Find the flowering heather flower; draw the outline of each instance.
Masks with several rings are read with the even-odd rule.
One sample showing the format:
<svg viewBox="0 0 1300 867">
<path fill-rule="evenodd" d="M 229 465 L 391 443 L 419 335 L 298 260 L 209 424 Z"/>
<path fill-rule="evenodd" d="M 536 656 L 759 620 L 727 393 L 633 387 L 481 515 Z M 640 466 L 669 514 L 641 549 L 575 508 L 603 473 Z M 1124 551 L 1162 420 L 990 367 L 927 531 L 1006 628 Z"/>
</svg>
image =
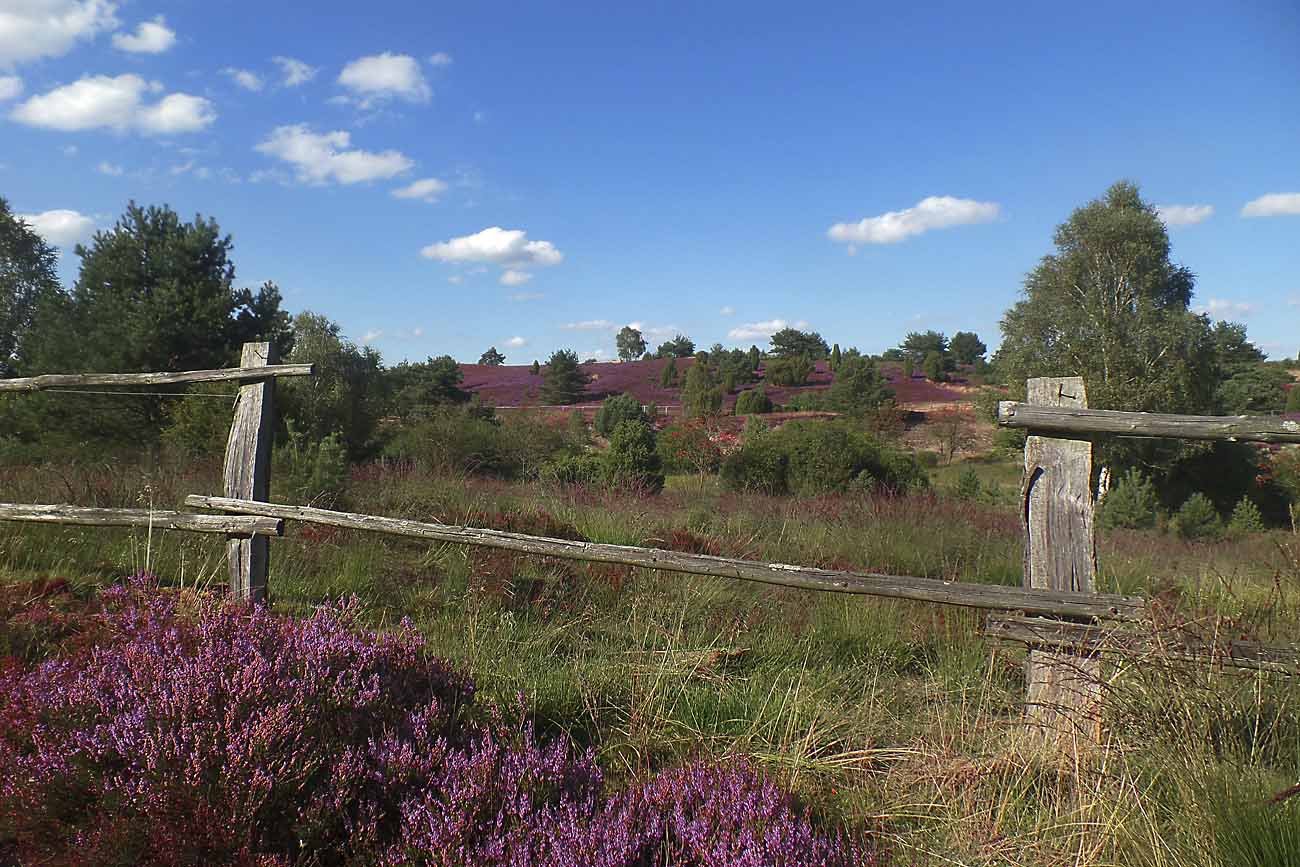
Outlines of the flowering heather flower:
<svg viewBox="0 0 1300 867">
<path fill-rule="evenodd" d="M 565 742 L 539 743 L 528 726 L 512 730 L 494 713 L 483 723 L 471 723 L 462 711 L 474 695 L 471 683 L 425 653 L 422 640 L 408 625 L 388 636 L 358 630 L 356 602 L 298 620 L 197 595 L 161 593 L 144 579 L 101 594 L 98 610 L 86 616 L 92 641 L 76 641 L 63 654 L 32 665 L 12 656 L 0 672 L 0 863 L 296 864 L 591 865 L 638 867 L 649 865 L 843 865 L 876 863 L 874 852 L 846 836 L 821 834 L 780 790 L 740 763 L 724 770 L 700 763 L 664 773 L 621 793 L 607 794 L 591 752 L 575 757 Z"/>
</svg>

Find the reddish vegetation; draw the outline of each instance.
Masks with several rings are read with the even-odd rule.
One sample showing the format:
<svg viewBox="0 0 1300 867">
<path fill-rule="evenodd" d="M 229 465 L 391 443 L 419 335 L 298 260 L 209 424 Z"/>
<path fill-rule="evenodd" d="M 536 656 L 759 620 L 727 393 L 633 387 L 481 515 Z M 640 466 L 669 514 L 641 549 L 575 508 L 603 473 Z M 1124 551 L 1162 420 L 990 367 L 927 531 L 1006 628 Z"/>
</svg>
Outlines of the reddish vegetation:
<svg viewBox="0 0 1300 867">
<path fill-rule="evenodd" d="M 591 407 L 609 395 L 624 393 L 632 394 L 643 403 L 675 408 L 680 406 L 680 388 L 664 389 L 659 386 L 663 369 L 668 363 L 667 358 L 623 363 L 609 362 L 586 364 L 582 368 L 590 377 L 584 406 Z M 543 376 L 531 374 L 531 365 L 512 365 L 492 366 L 460 365 L 464 375 L 463 387 L 491 404 L 502 407 L 539 406 Z M 905 381 L 898 365 L 882 366 L 882 372 L 895 392 L 897 401 L 903 405 L 959 401 L 965 399 L 960 385 L 932 383 L 919 375 Z M 767 393 L 778 404 L 788 402 L 795 393 L 825 389 L 833 382 L 833 376 L 825 361 L 818 362 L 809 384 L 801 388 L 770 387 Z M 676 360 L 680 383 L 684 380 L 686 372 L 695 361 L 689 358 Z M 734 406 L 735 394 L 727 396 L 725 407 Z"/>
</svg>

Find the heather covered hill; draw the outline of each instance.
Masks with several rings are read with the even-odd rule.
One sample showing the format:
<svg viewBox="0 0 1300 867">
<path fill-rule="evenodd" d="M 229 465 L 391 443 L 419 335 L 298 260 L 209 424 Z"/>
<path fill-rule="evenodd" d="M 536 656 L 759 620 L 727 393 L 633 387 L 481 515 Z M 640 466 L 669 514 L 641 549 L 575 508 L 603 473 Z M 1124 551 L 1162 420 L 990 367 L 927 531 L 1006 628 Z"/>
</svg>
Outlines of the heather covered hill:
<svg viewBox="0 0 1300 867">
<path fill-rule="evenodd" d="M 593 362 L 581 366 L 589 378 L 583 405 L 597 403 L 610 395 L 624 393 L 634 395 L 641 403 L 662 406 L 680 405 L 680 387 L 667 389 L 660 386 L 663 370 L 670 360 L 656 358 L 630 362 Z M 463 388 L 491 404 L 502 407 L 539 405 L 544 375 L 531 373 L 531 365 L 497 365 L 462 364 Z M 897 402 L 904 407 L 967 400 L 966 389 L 960 377 L 951 383 L 935 383 L 918 374 L 908 380 L 904 379 L 900 365 L 881 365 L 881 372 L 895 393 Z M 834 376 L 825 361 L 817 361 L 808 385 L 797 388 L 766 386 L 767 395 L 777 404 L 787 403 L 796 393 L 824 390 L 833 382 Z M 684 381 L 686 372 L 696 361 L 692 358 L 676 359 L 679 383 Z M 736 395 L 732 394 L 725 399 L 724 410 L 734 406 Z"/>
</svg>

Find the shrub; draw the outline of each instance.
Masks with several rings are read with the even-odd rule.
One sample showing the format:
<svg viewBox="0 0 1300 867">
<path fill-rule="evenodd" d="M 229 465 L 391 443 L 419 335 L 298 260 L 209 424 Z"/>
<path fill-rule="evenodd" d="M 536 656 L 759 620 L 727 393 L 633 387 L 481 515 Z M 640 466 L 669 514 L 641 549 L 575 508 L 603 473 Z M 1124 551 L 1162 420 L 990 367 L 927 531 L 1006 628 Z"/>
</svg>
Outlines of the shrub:
<svg viewBox="0 0 1300 867">
<path fill-rule="evenodd" d="M 216 399 L 221 396 L 234 398 L 236 387 L 226 384 L 220 384 L 212 392 L 192 393 L 173 401 L 168 408 L 167 419 L 161 434 L 164 443 L 187 457 L 198 458 L 223 454 L 232 423 L 232 401 Z"/>
<path fill-rule="evenodd" d="M 672 425 L 659 432 L 657 438 L 657 449 L 664 469 L 671 473 L 712 473 L 718 471 L 722 458 L 720 448 L 712 439 L 708 428 L 697 420 Z"/>
<path fill-rule="evenodd" d="M 765 414 L 773 411 L 773 405 L 771 399 L 767 396 L 765 388 L 761 385 L 753 389 L 741 392 L 736 399 L 735 410 L 735 415 Z"/>
<path fill-rule="evenodd" d="M 786 403 L 783 407 L 783 411 L 806 412 L 823 411 L 827 409 L 825 393 L 823 391 L 803 390 L 790 395 Z"/>
<path fill-rule="evenodd" d="M 1129 469 L 1107 493 L 1101 503 L 1099 519 L 1102 526 L 1109 528 L 1143 529 L 1156 527 L 1159 511 L 1159 496 L 1154 484 L 1138 469 Z"/>
<path fill-rule="evenodd" d="M 421 423 L 404 427 L 385 448 L 385 455 L 392 457 L 414 458 L 430 471 L 465 473 L 500 478 L 526 478 L 536 476 L 544 464 L 558 455 L 575 450 L 578 444 L 567 439 L 565 433 L 534 414 L 525 412 L 513 413 L 504 421 L 471 406 L 442 408 Z"/>
<path fill-rule="evenodd" d="M 408 622 L 387 635 L 358 630 L 359 602 L 319 610 L 311 619 L 294 619 L 196 594 L 163 594 L 143 581 L 106 591 L 67 652 L 39 664 L 17 663 L 0 668 L 0 855 L 6 863 L 374 864 L 433 863 L 446 865 L 595 864 L 623 867 L 651 864 L 870 866 L 877 856 L 862 839 L 819 831 L 791 797 L 739 760 L 722 767 L 700 762 L 658 773 L 622 792 L 608 792 L 591 752 L 576 755 L 565 740 L 540 741 L 529 725 L 507 727 L 498 711 L 476 724 L 466 711 L 474 695 L 473 683 L 426 653 L 423 640 Z"/>
<path fill-rule="evenodd" d="M 916 459 L 879 443 L 870 436 L 841 422 L 816 422 L 794 421 L 776 431 L 747 434 L 739 448 L 727 457 L 722 466 L 722 481 L 734 489 L 806 495 L 845 491 L 864 471 L 874 480 L 873 486 L 896 492 L 928 486 L 928 480 Z"/>
<path fill-rule="evenodd" d="M 275 450 L 276 470 L 274 476 L 277 486 L 283 489 L 290 502 L 304 504 L 335 504 L 341 497 L 345 489 L 348 476 L 347 454 L 339 436 L 332 433 L 318 441 L 311 441 L 290 422 L 286 443 Z"/>
<path fill-rule="evenodd" d="M 556 405 L 566 405 L 580 402 L 583 398 L 588 378 L 586 374 L 581 370 L 576 353 L 570 350 L 557 350 L 549 357 L 545 370 L 545 377 L 541 392 L 541 396 L 544 402 Z"/>
<path fill-rule="evenodd" d="M 707 364 L 698 360 L 687 371 L 681 399 L 684 414 L 688 418 L 708 417 L 718 414 L 724 401 L 724 391 L 716 382 Z"/>
<path fill-rule="evenodd" d="M 630 394 L 620 394 L 608 397 L 604 400 L 595 417 L 594 424 L 595 428 L 602 436 L 609 437 L 620 422 L 627 420 L 643 421 L 647 420 L 639 400 Z"/>
<path fill-rule="evenodd" d="M 1240 535 L 1261 532 L 1265 530 L 1265 526 L 1262 514 L 1257 505 L 1250 498 L 1243 497 L 1236 505 L 1231 514 L 1228 524 L 1228 529 L 1234 534 Z"/>
<path fill-rule="evenodd" d="M 675 357 L 670 357 L 667 363 L 662 370 L 660 378 L 660 387 L 665 390 L 677 387 L 678 383 L 678 375 Z"/>
<path fill-rule="evenodd" d="M 916 460 L 922 467 L 929 468 L 935 468 L 939 466 L 941 459 L 939 453 L 932 451 L 924 450 L 916 453 Z"/>
<path fill-rule="evenodd" d="M 1300 385 L 1292 384 L 1288 389 L 1284 409 L 1285 413 L 1300 413 Z"/>
<path fill-rule="evenodd" d="M 663 487 L 665 481 L 659 456 L 656 450 L 655 431 L 644 421 L 627 420 L 620 423 L 614 430 L 610 438 L 610 446 L 604 457 L 606 482 L 613 486 L 630 488 L 650 493 L 658 493 Z"/>
<path fill-rule="evenodd" d="M 932 351 L 925 356 L 922 367 L 925 377 L 934 382 L 942 382 L 947 380 L 947 376 L 945 370 L 944 357 L 940 352 Z"/>
<path fill-rule="evenodd" d="M 772 385 L 790 387 L 804 386 L 814 369 L 813 363 L 807 355 L 797 355 L 792 357 L 770 359 L 767 363 L 765 369 L 765 380 Z"/>
<path fill-rule="evenodd" d="M 849 356 L 837 367 L 833 383 L 827 391 L 825 397 L 826 405 L 831 409 L 859 419 L 871 411 L 893 400 L 894 392 L 889 388 L 873 362 L 858 356 Z"/>
<path fill-rule="evenodd" d="M 979 498 L 983 491 L 982 484 L 978 475 L 973 468 L 967 467 L 959 476 L 954 491 L 956 497 L 963 500 L 974 500 Z"/>
<path fill-rule="evenodd" d="M 1173 520 L 1173 526 L 1179 537 L 1195 540 L 1216 540 L 1222 535 L 1222 523 L 1219 515 L 1209 498 L 1198 492 L 1189 497 L 1178 511 Z"/>
<path fill-rule="evenodd" d="M 587 453 L 574 455 L 563 455 L 550 461 L 543 466 L 540 473 L 542 479 L 565 485 L 597 486 L 603 484 L 605 473 L 605 465 L 601 455 Z"/>
</svg>

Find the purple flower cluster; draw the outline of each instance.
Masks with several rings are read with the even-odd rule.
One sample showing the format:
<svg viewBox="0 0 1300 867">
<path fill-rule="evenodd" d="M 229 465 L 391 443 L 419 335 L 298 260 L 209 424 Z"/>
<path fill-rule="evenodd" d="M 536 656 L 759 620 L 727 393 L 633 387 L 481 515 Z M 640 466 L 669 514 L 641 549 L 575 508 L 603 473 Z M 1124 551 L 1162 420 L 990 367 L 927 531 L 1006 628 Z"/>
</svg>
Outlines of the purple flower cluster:
<svg viewBox="0 0 1300 867">
<path fill-rule="evenodd" d="M 104 593 L 87 626 L 97 639 L 34 665 L 11 659 L 0 671 L 0 863 L 298 864 L 581 865 L 644 867 L 651 865 L 852 865 L 882 863 L 864 840 L 816 830 L 788 795 L 740 762 L 725 769 L 700 763 L 660 774 L 619 793 L 607 793 L 592 754 L 575 755 L 563 741 L 540 742 L 528 726 L 508 727 L 497 713 L 475 723 L 465 711 L 474 693 L 470 682 L 427 654 L 421 639 L 408 625 L 392 635 L 358 630 L 355 602 L 299 620 L 199 596 L 160 592 L 143 580 Z"/>
</svg>

